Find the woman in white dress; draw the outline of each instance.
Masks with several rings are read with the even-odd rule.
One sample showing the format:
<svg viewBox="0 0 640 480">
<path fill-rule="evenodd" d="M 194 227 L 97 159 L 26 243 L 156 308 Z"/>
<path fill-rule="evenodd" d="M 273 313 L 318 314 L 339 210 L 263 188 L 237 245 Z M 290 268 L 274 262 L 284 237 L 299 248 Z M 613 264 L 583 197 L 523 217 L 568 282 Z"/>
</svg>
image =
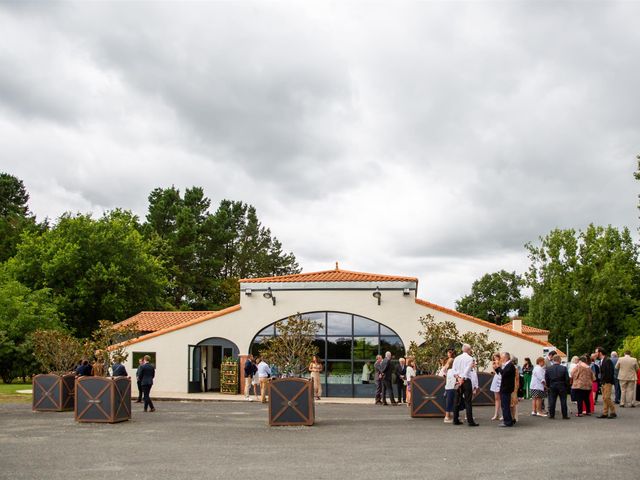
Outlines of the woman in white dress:
<svg viewBox="0 0 640 480">
<path fill-rule="evenodd" d="M 533 401 L 533 410 L 531 413 L 532 416 L 546 416 L 542 410 L 542 400 L 546 397 L 545 367 L 544 369 L 545 362 L 543 357 L 539 357 L 536 361 L 536 365 L 533 370 L 530 388 L 531 394 Z"/>
<path fill-rule="evenodd" d="M 500 384 L 501 386 L 501 374 L 496 372 L 495 370 L 501 366 L 500 353 L 494 353 L 492 357 L 492 368 L 494 369 L 494 375 L 490 387 L 490 391 L 494 393 L 494 404 L 495 408 L 494 411 L 494 415 L 491 420 L 502 420 L 501 415 Z"/>
<path fill-rule="evenodd" d="M 412 395 L 411 388 L 411 382 L 412 378 L 416 376 L 415 366 L 415 362 L 413 357 L 409 356 L 407 358 L 405 379 L 406 387 L 406 396 L 407 406 L 411 407 L 411 399 Z"/>
</svg>

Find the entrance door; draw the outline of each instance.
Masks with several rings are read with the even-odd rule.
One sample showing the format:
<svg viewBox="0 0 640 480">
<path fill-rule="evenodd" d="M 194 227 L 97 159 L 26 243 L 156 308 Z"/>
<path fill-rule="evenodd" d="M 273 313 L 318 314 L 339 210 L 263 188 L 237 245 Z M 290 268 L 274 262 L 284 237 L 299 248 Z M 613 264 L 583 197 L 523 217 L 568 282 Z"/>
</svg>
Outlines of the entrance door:
<svg viewBox="0 0 640 480">
<path fill-rule="evenodd" d="M 211 346 L 209 347 L 211 355 L 210 370 L 210 375 L 209 390 L 216 391 L 220 391 L 220 374 L 222 359 L 222 346 Z"/>
<path fill-rule="evenodd" d="M 202 341 L 195 345 L 188 345 L 188 352 L 189 364 L 188 369 L 188 389 L 189 393 L 211 391 L 220 391 L 221 373 L 221 367 L 224 357 L 230 357 L 235 359 L 239 356 L 239 351 L 236 345 L 232 342 L 226 339 L 217 337 L 213 337 Z"/>
</svg>

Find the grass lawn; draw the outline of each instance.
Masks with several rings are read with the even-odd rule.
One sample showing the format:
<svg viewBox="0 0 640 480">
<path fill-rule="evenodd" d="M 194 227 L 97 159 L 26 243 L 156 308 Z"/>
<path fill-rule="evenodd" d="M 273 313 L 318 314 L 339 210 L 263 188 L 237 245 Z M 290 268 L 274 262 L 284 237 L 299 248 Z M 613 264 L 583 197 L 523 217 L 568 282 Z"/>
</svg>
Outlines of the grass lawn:
<svg viewBox="0 0 640 480">
<path fill-rule="evenodd" d="M 31 389 L 32 386 L 31 383 L 20 383 L 16 382 L 9 384 L 5 384 L 0 381 L 0 403 L 31 403 L 31 394 L 20 394 L 15 392 L 18 390 L 24 390 Z"/>
</svg>

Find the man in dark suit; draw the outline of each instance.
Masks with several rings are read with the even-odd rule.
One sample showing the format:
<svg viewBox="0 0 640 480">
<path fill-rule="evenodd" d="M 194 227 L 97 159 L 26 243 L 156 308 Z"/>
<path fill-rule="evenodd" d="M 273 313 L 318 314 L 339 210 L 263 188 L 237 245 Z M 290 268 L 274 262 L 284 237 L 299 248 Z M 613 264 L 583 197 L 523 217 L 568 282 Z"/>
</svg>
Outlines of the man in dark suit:
<svg viewBox="0 0 640 480">
<path fill-rule="evenodd" d="M 150 362 L 150 356 L 146 354 L 143 358 L 143 363 L 138 370 L 138 374 L 142 388 L 144 404 L 144 410 L 146 413 L 148 409 L 152 412 L 156 411 L 150 398 L 150 392 L 155 374 L 155 367 Z"/>
<path fill-rule="evenodd" d="M 398 403 L 406 403 L 406 387 L 405 383 L 406 375 L 406 366 L 404 358 L 400 358 L 398 364 L 395 369 L 397 390 L 398 393 L 397 397 L 398 399 Z"/>
<path fill-rule="evenodd" d="M 382 374 L 382 402 L 384 406 L 388 405 L 387 400 L 387 392 L 388 392 L 392 405 L 397 405 L 394 399 L 392 386 L 392 382 L 393 366 L 391 360 L 391 352 L 386 352 L 385 357 L 382 361 L 380 367 Z"/>
<path fill-rule="evenodd" d="M 79 376 L 92 376 L 92 368 L 88 361 L 89 360 L 84 359 L 81 363 L 76 369 L 76 374 Z"/>
<path fill-rule="evenodd" d="M 122 360 L 120 357 L 116 357 L 115 360 L 114 364 L 112 366 L 112 376 L 115 377 L 122 376 L 126 376 L 128 375 L 125 367 L 122 363 L 121 364 Z"/>
<path fill-rule="evenodd" d="M 601 362 L 600 368 L 603 403 L 603 413 L 597 418 L 610 418 L 612 419 L 617 417 L 613 400 L 611 398 L 615 383 L 615 372 L 614 365 L 611 359 L 606 356 L 605 350 L 601 347 L 597 347 L 596 353 Z"/>
<path fill-rule="evenodd" d="M 511 397 L 515 387 L 515 380 L 516 370 L 511 360 L 510 354 L 507 351 L 501 354 L 501 367 L 498 367 L 495 371 L 501 375 L 500 394 L 502 414 L 503 414 L 503 423 L 499 424 L 499 427 L 512 427 L 515 423 L 512 417 L 511 410 Z"/>
<path fill-rule="evenodd" d="M 382 404 L 382 382 L 383 374 L 381 369 L 382 361 L 382 356 L 377 354 L 376 360 L 374 364 L 374 377 L 376 389 L 375 404 Z"/>
<path fill-rule="evenodd" d="M 560 399 L 561 410 L 563 419 L 569 419 L 567 404 L 567 394 L 570 388 L 569 377 L 567 368 L 560 364 L 561 360 L 559 355 L 556 354 L 552 359 L 552 365 L 546 369 L 545 376 L 545 381 L 549 394 L 549 406 L 548 415 L 551 420 L 555 417 L 556 400 Z"/>
</svg>

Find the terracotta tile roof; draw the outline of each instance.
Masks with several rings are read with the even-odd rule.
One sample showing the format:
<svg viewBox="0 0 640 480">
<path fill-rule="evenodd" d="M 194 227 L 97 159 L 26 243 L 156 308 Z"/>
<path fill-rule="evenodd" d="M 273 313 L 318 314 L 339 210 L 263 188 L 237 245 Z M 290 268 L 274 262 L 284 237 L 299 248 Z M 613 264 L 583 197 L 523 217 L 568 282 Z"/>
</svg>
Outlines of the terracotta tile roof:
<svg viewBox="0 0 640 480">
<path fill-rule="evenodd" d="M 522 333 L 529 334 L 549 334 L 549 330 L 542 329 L 535 327 L 523 324 L 522 325 Z M 513 322 L 509 322 L 511 323 L 504 324 L 503 327 L 511 329 L 513 329 Z"/>
<path fill-rule="evenodd" d="M 499 331 L 514 336 L 545 346 L 549 346 L 552 344 L 540 340 L 532 336 L 517 332 L 509 328 L 505 328 L 505 326 L 500 326 L 490 322 L 462 313 L 455 310 L 440 306 L 424 300 L 416 299 L 415 302 L 419 304 L 433 309 L 483 326 L 487 328 Z"/>
<path fill-rule="evenodd" d="M 349 271 L 336 268 L 332 270 L 288 275 L 282 276 L 255 278 L 241 279 L 240 283 L 259 283 L 280 282 L 284 283 L 297 282 L 414 282 L 418 282 L 418 278 L 412 277 L 394 276 L 388 275 Z"/>
<path fill-rule="evenodd" d="M 143 313 L 155 313 L 159 314 L 180 313 L 189 313 L 200 314 L 184 321 L 152 332 L 121 343 L 110 347 L 112 349 L 122 345 L 130 345 L 156 337 L 170 332 L 184 328 L 209 320 L 218 318 L 241 309 L 241 305 L 236 305 L 222 310 L 216 311 L 194 312 L 140 312 Z M 123 323 L 131 320 L 137 316 L 135 316 L 122 322 Z"/>
<path fill-rule="evenodd" d="M 143 311 L 134 316 L 127 319 L 117 324 L 117 326 L 127 326 L 136 323 L 138 331 L 145 332 L 153 332 L 184 323 L 194 319 L 213 314 L 216 311 Z"/>
</svg>

